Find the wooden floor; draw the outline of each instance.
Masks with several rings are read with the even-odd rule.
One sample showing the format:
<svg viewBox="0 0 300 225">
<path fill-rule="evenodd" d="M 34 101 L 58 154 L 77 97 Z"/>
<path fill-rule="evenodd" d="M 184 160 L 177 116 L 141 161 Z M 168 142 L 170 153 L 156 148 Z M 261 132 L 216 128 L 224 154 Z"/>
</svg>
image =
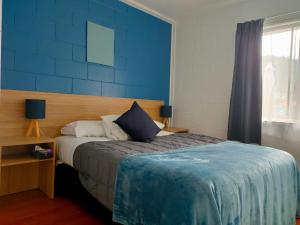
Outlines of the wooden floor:
<svg viewBox="0 0 300 225">
<path fill-rule="evenodd" d="M 83 208 L 77 203 L 67 198 L 59 196 L 56 196 L 55 200 L 51 200 L 39 191 L 31 191 L 0 197 L 0 225 L 53 225 L 51 224 L 60 225 L 110 225 L 113 224 L 104 220 L 106 220 L 89 212 Z"/>
<path fill-rule="evenodd" d="M 56 196 L 55 200 L 51 200 L 39 191 L 32 191 L 28 192 L 25 192 L 4 197 L 0 197 L 0 225 L 53 225 L 51 224 L 59 225 L 111 225 L 112 223 L 103 218 L 93 214 L 83 208 L 77 203 L 67 198 L 59 196 Z M 296 225 L 300 225 L 300 220 L 298 220 Z"/>
</svg>

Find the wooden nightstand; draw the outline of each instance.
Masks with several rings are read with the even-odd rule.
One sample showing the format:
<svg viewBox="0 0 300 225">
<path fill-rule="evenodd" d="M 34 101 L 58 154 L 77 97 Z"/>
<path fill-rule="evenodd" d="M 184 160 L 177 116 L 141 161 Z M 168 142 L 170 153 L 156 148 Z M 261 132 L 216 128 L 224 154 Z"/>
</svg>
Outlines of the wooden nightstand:
<svg viewBox="0 0 300 225">
<path fill-rule="evenodd" d="M 55 165 L 55 139 L 43 137 L 38 138 L 32 137 L 1 137 L 0 140 L 0 196 L 34 189 L 40 189 L 50 198 L 54 199 L 54 187 Z M 44 148 L 51 148 L 53 151 L 53 158 L 39 160 L 31 155 L 30 152 L 34 147 L 35 145 L 39 145 Z"/>
<path fill-rule="evenodd" d="M 190 131 L 188 129 L 182 128 L 168 127 L 170 128 L 164 128 L 165 131 L 176 133 L 187 133 Z"/>
</svg>

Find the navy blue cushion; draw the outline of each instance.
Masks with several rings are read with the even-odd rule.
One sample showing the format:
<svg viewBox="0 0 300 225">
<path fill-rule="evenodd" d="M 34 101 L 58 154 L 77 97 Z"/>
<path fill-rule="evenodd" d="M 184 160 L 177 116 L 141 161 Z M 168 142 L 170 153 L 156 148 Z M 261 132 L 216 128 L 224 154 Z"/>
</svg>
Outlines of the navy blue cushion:
<svg viewBox="0 0 300 225">
<path fill-rule="evenodd" d="M 114 122 L 118 124 L 128 135 L 130 135 L 133 140 L 143 142 L 148 142 L 153 141 L 156 135 L 160 130 L 160 129 L 151 118 L 137 103 L 138 102 L 134 102 L 131 108 L 131 109 L 126 112 L 115 121 Z"/>
</svg>

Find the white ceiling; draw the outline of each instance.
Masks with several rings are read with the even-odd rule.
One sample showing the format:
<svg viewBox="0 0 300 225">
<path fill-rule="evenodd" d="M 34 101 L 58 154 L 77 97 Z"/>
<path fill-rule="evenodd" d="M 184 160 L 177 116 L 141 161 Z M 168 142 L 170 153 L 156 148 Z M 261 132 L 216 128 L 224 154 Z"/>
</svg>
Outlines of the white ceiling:
<svg viewBox="0 0 300 225">
<path fill-rule="evenodd" d="M 247 1 L 245 0 L 123 0 L 124 2 L 128 2 L 137 3 L 147 7 L 167 17 L 175 19 L 179 16 L 182 15 L 187 14 L 194 13 L 207 7 L 213 6 L 224 5 L 230 4 L 243 1 Z"/>
</svg>

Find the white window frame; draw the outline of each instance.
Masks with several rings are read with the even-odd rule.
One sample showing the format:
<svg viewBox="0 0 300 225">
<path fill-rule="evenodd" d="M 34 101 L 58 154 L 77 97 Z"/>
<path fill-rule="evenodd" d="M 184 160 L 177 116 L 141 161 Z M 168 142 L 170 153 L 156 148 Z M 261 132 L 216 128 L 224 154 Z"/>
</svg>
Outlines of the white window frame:
<svg viewBox="0 0 300 225">
<path fill-rule="evenodd" d="M 270 32 L 270 33 L 278 30 L 290 29 L 295 30 L 292 28 L 300 27 L 300 11 L 296 11 L 298 12 L 294 12 L 282 15 L 272 17 L 265 19 L 264 25 L 263 34 L 264 35 Z M 287 120 L 262 121 L 265 122 L 269 122 L 282 123 L 291 124 L 300 121 L 295 121 L 290 119 L 286 119 Z M 288 94 L 287 92 L 288 98 L 288 104 L 289 106 L 290 96 L 290 82 L 288 82 Z M 292 32 L 291 39 L 291 43 L 293 46 L 293 34 Z M 291 73 L 289 73 L 289 81 L 291 78 Z M 292 54 L 292 50 L 291 53 L 289 54 Z"/>
</svg>

